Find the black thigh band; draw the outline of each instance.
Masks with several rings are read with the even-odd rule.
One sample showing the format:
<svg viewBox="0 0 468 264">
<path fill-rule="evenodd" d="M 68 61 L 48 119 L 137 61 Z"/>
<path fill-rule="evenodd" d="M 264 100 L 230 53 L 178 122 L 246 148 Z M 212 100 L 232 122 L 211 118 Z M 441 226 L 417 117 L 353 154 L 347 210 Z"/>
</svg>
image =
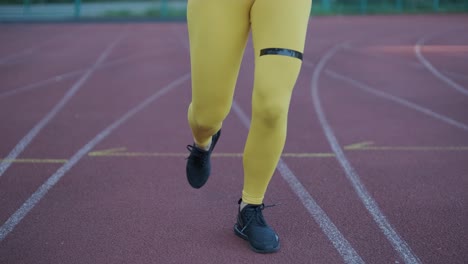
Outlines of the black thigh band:
<svg viewBox="0 0 468 264">
<path fill-rule="evenodd" d="M 304 55 L 300 52 L 294 50 L 281 48 L 265 48 L 267 49 L 262 49 L 260 52 L 260 56 L 269 55 L 277 55 L 288 56 L 302 60 L 303 56 Z"/>
</svg>

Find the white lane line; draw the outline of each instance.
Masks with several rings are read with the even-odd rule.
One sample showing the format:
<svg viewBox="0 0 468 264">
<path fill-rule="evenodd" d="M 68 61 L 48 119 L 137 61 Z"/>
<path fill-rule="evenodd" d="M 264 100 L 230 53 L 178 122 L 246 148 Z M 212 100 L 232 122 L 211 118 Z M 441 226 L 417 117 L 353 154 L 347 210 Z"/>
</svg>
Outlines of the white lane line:
<svg viewBox="0 0 468 264">
<path fill-rule="evenodd" d="M 2 58 L 0 58 L 0 65 L 6 64 L 10 62 L 25 56 L 33 54 L 34 52 L 39 50 L 44 46 L 48 44 L 53 42 L 62 37 L 67 37 L 71 34 L 67 33 L 65 34 L 59 35 L 48 39 L 39 44 L 37 44 L 34 46 L 12 54 L 6 56 Z"/>
<path fill-rule="evenodd" d="M 20 87 L 16 88 L 0 93 L 0 100 L 20 93 L 25 92 L 39 88 L 47 85 L 53 83 L 61 81 L 72 78 L 89 70 L 94 66 L 89 67 L 89 68 L 72 71 L 65 73 L 53 76 L 47 79 L 42 80 Z M 125 63 L 130 60 L 142 57 L 147 57 L 151 55 L 146 54 L 139 54 L 133 55 L 107 62 L 97 66 L 97 70 L 100 70 L 114 66 Z"/>
<path fill-rule="evenodd" d="M 384 92 L 371 87 L 346 76 L 342 75 L 330 70 L 326 70 L 327 75 L 331 77 L 348 83 L 355 87 L 360 89 L 366 92 L 381 98 L 392 101 L 399 104 L 420 112 L 438 120 L 461 129 L 468 131 L 468 125 L 462 123 L 428 109 L 406 100 Z"/>
<path fill-rule="evenodd" d="M 393 247 L 398 253 L 405 263 L 422 263 L 419 259 L 412 251 L 408 245 L 397 233 L 393 228 L 384 215 L 361 181 L 359 176 L 346 157 L 325 116 L 321 103 L 319 95 L 319 78 L 327 62 L 338 52 L 342 45 L 337 45 L 331 49 L 322 57 L 314 70 L 311 82 L 311 94 L 315 110 L 328 141 L 340 164 L 344 170 L 347 178 L 351 183 L 355 191 L 365 206 L 367 210 L 372 216 L 374 220 Z"/>
<path fill-rule="evenodd" d="M 174 88 L 177 87 L 190 78 L 190 74 L 187 73 L 169 84 L 152 95 L 126 113 L 121 117 L 101 132 L 79 150 L 43 184 L 26 200 L 23 204 L 0 228 L 0 241 L 2 241 L 20 222 L 48 192 L 66 173 L 100 142 L 104 139 L 114 130 L 120 126 L 133 116 L 142 110 L 154 101 L 167 93 Z"/>
<path fill-rule="evenodd" d="M 468 96 L 468 89 L 465 88 L 461 85 L 457 83 L 443 74 L 439 71 L 426 59 L 421 51 L 422 46 L 423 46 L 428 39 L 428 38 L 424 37 L 420 39 L 417 42 L 414 47 L 414 51 L 418 59 L 425 67 L 428 70 L 435 76 L 442 81 L 451 87 L 463 94 Z"/>
<path fill-rule="evenodd" d="M 16 58 L 17 58 L 31 54 L 36 50 L 38 50 L 38 47 L 34 47 L 32 48 L 28 48 L 16 53 L 12 54 L 9 55 L 5 57 L 0 59 L 0 65 L 5 64 L 10 61 Z"/>
<path fill-rule="evenodd" d="M 280 158 L 277 169 L 292 190 L 298 197 L 304 206 L 317 223 L 346 263 L 365 263 L 359 255 L 338 229 L 327 215 L 297 178 L 284 161 Z M 238 104 L 234 100 L 233 105 L 233 109 L 247 129 L 250 127 L 250 120 Z"/>
<path fill-rule="evenodd" d="M 37 135 L 41 131 L 43 127 L 47 125 L 50 120 L 60 111 L 81 87 L 91 76 L 97 68 L 107 57 L 115 46 L 123 39 L 124 35 L 121 35 L 114 41 L 102 52 L 97 60 L 92 67 L 88 69 L 82 77 L 76 82 L 74 84 L 64 96 L 43 119 L 33 127 L 33 129 L 29 131 L 27 135 L 20 140 L 20 141 L 8 155 L 5 159 L 10 160 L 16 159 L 18 156 Z M 0 164 L 0 178 L 12 163 L 2 162 Z"/>
<path fill-rule="evenodd" d="M 415 61 L 411 61 L 406 59 L 399 58 L 395 56 L 384 55 L 380 53 L 367 52 L 361 48 L 361 49 L 353 47 L 350 45 L 344 45 L 343 49 L 351 53 L 353 53 L 359 56 L 365 56 L 367 57 L 385 61 L 388 63 L 402 65 L 417 69 L 424 69 L 424 66 L 419 63 Z"/>
<path fill-rule="evenodd" d="M 63 80 L 73 77 L 82 73 L 86 71 L 87 70 L 77 70 L 70 72 L 66 73 L 57 75 L 50 78 L 38 81 L 34 83 L 30 84 L 17 88 L 0 93 L 0 100 L 17 94 L 20 93 L 35 89 L 43 86 Z"/>
<path fill-rule="evenodd" d="M 366 52 L 360 49 L 353 47 L 349 45 L 344 47 L 344 49 L 348 51 L 357 55 L 369 57 L 370 58 L 374 58 L 378 60 L 382 60 L 396 65 L 401 65 L 413 68 L 417 70 L 426 70 L 426 67 L 419 62 L 415 62 L 404 59 L 398 59 L 394 57 L 386 55 L 372 53 Z M 442 71 L 446 76 L 451 76 L 456 79 L 468 80 L 468 75 L 456 72 L 445 70 Z"/>
<path fill-rule="evenodd" d="M 464 74 L 456 72 L 448 71 L 447 70 L 443 70 L 443 74 L 444 72 L 447 76 L 451 76 L 452 78 L 459 79 L 468 80 L 468 74 Z"/>
</svg>

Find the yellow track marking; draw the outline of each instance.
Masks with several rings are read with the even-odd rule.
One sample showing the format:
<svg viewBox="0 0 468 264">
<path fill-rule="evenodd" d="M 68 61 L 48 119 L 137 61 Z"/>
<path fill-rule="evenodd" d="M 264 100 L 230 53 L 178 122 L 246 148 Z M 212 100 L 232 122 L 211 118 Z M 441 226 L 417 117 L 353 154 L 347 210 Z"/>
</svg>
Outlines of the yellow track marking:
<svg viewBox="0 0 468 264">
<path fill-rule="evenodd" d="M 349 151 L 468 151 L 468 146 L 375 146 L 373 141 L 365 141 L 343 146 L 344 150 Z M 89 152 L 87 156 L 94 157 L 128 157 L 132 158 L 143 157 L 173 157 L 184 158 L 188 157 L 188 152 L 184 153 L 146 152 L 127 152 L 127 147 L 117 147 L 108 149 Z M 14 163 L 23 163 L 42 164 L 46 163 L 57 164 L 62 164 L 67 162 L 67 159 L 54 159 L 26 158 L 24 159 L 13 159 L 9 160 L 5 159 L 0 159 L 1 162 Z M 335 157 L 334 153 L 321 152 L 315 153 L 283 153 L 281 157 L 290 158 L 326 158 Z M 211 157 L 218 158 L 240 158 L 244 155 L 241 153 L 218 153 L 214 152 Z"/>
<path fill-rule="evenodd" d="M 370 141 L 365 141 L 363 142 L 357 143 L 345 146 L 344 149 L 347 150 L 359 150 L 364 151 L 368 150 L 381 151 L 468 151 L 468 146 L 373 146 L 374 142 Z"/>
<path fill-rule="evenodd" d="M 285 157 L 302 158 L 322 158 L 335 157 L 335 154 L 333 153 L 285 153 L 281 156 Z"/>
<path fill-rule="evenodd" d="M 188 157 L 188 153 L 160 153 L 130 152 L 125 152 L 126 148 L 115 148 L 104 150 L 90 152 L 88 155 L 94 157 Z M 285 157 L 304 158 L 313 158 L 334 157 L 334 153 L 285 153 L 281 156 Z M 230 158 L 235 157 L 239 158 L 244 155 L 241 153 L 213 153 L 211 157 L 226 158 Z"/>
</svg>

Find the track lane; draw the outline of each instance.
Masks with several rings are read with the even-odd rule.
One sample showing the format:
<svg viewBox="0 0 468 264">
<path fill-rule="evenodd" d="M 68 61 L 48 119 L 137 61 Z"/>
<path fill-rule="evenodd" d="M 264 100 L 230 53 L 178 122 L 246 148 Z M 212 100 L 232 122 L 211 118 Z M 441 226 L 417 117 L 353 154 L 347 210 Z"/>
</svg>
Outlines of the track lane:
<svg viewBox="0 0 468 264">
<path fill-rule="evenodd" d="M 236 205 L 241 187 L 241 160 L 237 158 L 216 158 L 214 176 L 203 190 L 191 190 L 185 182 L 183 158 L 125 157 L 94 157 L 86 156 L 49 192 L 45 198 L 0 246 L 2 260 L 15 263 L 31 258 L 37 263 L 77 262 L 84 259 L 89 263 L 110 262 L 187 262 L 234 261 L 240 263 L 272 263 L 297 262 L 338 263 L 341 258 L 327 238 L 306 212 L 294 194 L 290 192 L 278 173 L 274 176 L 266 202 L 284 204 L 265 211 L 268 221 L 276 227 L 283 240 L 283 248 L 279 254 L 264 256 L 251 253 L 245 243 L 232 234 Z M 457 229 L 463 221 L 465 197 L 463 191 L 465 185 L 463 152 L 425 151 L 344 150 L 391 222 L 424 262 L 444 263 L 447 258 L 454 263 L 463 263 L 464 232 Z M 188 55 L 180 53 L 180 46 L 175 46 L 161 58 L 143 59 L 103 72 L 75 97 L 73 102 L 26 152 L 24 157 L 39 153 L 62 156 L 75 150 L 106 125 L 101 120 L 114 120 L 129 105 L 136 102 L 154 88 L 152 80 L 165 78 L 187 69 Z M 325 110 L 343 146 L 372 140 L 375 146 L 427 146 L 437 138 L 442 146 L 465 143 L 466 133 L 389 101 L 382 100 L 324 74 L 320 83 L 328 88 L 321 91 Z M 289 167 L 367 263 L 402 262 L 358 200 L 334 158 L 284 158 Z M 128 151 L 184 153 L 190 137 L 185 113 L 191 92 L 188 85 L 136 116 L 95 147 L 93 151 L 126 146 Z M 314 65 L 326 49 L 344 38 L 352 37 L 358 47 L 390 32 L 396 37 L 399 30 L 405 38 L 394 42 L 410 43 L 412 32 L 403 32 L 395 21 L 413 21 L 408 31 L 416 30 L 428 17 L 404 17 L 375 17 L 374 27 L 381 28 L 387 24 L 389 31 L 372 31 L 368 18 L 339 19 L 321 18 L 313 22 L 309 36 L 320 36 L 321 40 L 308 46 L 306 53 Z M 330 152 L 317 120 L 311 115 L 312 105 L 303 99 L 311 75 L 303 69 L 294 94 L 286 152 Z M 218 149 L 220 153 L 237 153 L 242 151 L 246 131 L 232 112 L 225 124 L 225 132 Z M 130 51 L 136 44 L 142 50 L 149 49 L 171 31 L 155 25 L 144 25 L 144 35 L 154 31 L 154 39 L 138 44 L 138 25 L 133 25 L 133 40 L 120 47 L 116 57 Z M 387 79 L 374 80 L 354 72 L 347 53 L 343 52 L 337 56 L 330 69 L 382 89 Z M 250 112 L 251 54 L 247 53 L 236 99 L 246 112 Z M 384 67 L 379 59 L 367 60 L 355 55 L 354 65 L 373 67 L 408 76 L 394 82 L 399 85 L 411 80 L 412 73 L 397 67 Z M 410 99 L 457 119 L 459 108 L 447 109 L 447 105 L 419 99 L 420 92 L 411 96 L 398 89 L 396 95 Z M 55 171 L 58 165 L 42 164 L 34 167 L 38 178 L 48 177 L 46 171 Z M 460 19 L 438 17 L 433 24 L 442 30 Z M 443 223 L 445 215 L 453 215 L 449 222 L 436 231 L 431 231 L 437 223 Z M 24 164 L 9 172 L 20 173 L 35 170 Z M 169 25 L 175 30 L 185 29 L 182 24 Z M 68 121 L 78 113 L 78 117 L 72 124 Z M 111 78 L 115 78 L 111 86 L 105 85 Z M 69 140 L 62 134 L 73 135 L 73 140 Z M 451 172 L 441 178 L 448 166 Z M 357 34 L 350 29 L 360 29 Z M 448 95 L 447 100 L 457 99 Z M 180 228 L 174 234 L 174 226 Z"/>
</svg>

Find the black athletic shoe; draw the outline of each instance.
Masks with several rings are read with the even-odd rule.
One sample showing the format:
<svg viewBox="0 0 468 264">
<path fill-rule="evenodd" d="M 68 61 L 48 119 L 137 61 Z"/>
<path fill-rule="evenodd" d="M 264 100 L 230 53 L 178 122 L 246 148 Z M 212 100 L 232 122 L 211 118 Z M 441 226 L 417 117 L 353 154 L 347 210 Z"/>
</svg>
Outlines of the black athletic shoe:
<svg viewBox="0 0 468 264">
<path fill-rule="evenodd" d="M 187 178 L 189 183 L 192 187 L 197 189 L 202 187 L 207 181 L 211 171 L 210 157 L 213 150 L 221 134 L 221 129 L 212 137 L 212 142 L 209 150 L 204 150 L 199 148 L 195 146 L 195 144 L 186 146 L 190 153 L 187 159 L 186 172 Z"/>
<path fill-rule="evenodd" d="M 248 241 L 252 250 L 258 253 L 272 253 L 278 251 L 280 248 L 279 238 L 275 231 L 267 224 L 262 214 L 262 210 L 266 207 L 263 203 L 262 205 L 247 205 L 238 213 L 237 222 L 234 227 L 235 234 L 243 239 Z"/>
</svg>

